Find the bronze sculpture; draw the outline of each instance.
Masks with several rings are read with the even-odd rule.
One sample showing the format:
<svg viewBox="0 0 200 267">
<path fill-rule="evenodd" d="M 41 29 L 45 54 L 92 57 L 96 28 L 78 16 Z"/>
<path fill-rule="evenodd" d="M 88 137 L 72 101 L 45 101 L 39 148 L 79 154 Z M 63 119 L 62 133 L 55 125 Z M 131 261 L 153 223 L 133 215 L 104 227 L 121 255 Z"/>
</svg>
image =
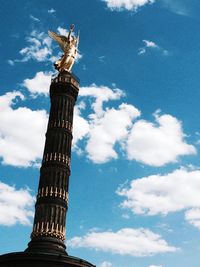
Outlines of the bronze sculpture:
<svg viewBox="0 0 200 267">
<path fill-rule="evenodd" d="M 63 51 L 64 53 L 61 58 L 57 61 L 56 61 L 54 65 L 56 69 L 60 72 L 65 71 L 71 72 L 72 67 L 75 61 L 78 52 L 79 36 L 79 32 L 77 37 L 73 36 L 72 33 L 74 30 L 74 24 L 70 25 L 70 30 L 68 34 L 68 36 L 58 35 L 57 33 L 50 31 L 48 31 L 49 36 L 57 42 Z"/>
</svg>

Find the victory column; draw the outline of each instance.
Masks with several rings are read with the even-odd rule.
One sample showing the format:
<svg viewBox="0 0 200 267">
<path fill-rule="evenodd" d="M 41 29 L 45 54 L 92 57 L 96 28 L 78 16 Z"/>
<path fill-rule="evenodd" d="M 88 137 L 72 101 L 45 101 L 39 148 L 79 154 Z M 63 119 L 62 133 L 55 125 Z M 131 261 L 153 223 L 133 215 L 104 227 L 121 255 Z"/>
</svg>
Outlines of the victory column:
<svg viewBox="0 0 200 267">
<path fill-rule="evenodd" d="M 66 247 L 64 242 L 65 238 L 66 216 L 68 205 L 68 190 L 70 171 L 71 148 L 72 140 L 73 116 L 74 107 L 79 91 L 79 81 L 77 77 L 71 73 L 71 70 L 78 52 L 79 36 L 75 37 L 73 34 L 74 28 L 71 24 L 68 36 L 63 36 L 53 32 L 49 31 L 49 36 L 55 40 L 60 46 L 64 53 L 60 59 L 53 64 L 58 72 L 58 76 L 52 79 L 50 87 L 50 93 L 51 105 L 44 150 L 42 164 L 40 171 L 40 178 L 36 203 L 35 206 L 35 214 L 31 239 L 25 252 L 19 252 L 6 254 L 0 256 L 0 267 L 51 267 L 95 267 L 91 263 L 75 257 L 69 256 L 66 251 Z"/>
</svg>

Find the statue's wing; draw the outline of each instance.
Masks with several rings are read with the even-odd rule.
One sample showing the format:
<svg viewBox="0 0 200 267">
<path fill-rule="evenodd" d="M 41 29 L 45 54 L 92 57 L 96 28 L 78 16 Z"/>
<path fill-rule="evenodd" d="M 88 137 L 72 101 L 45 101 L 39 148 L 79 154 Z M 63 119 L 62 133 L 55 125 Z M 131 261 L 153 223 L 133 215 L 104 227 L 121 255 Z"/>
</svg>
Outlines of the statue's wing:
<svg viewBox="0 0 200 267">
<path fill-rule="evenodd" d="M 57 42 L 60 46 L 63 51 L 65 50 L 65 46 L 68 41 L 67 37 L 60 35 L 57 34 L 51 31 L 48 31 L 49 36 L 56 41 L 57 41 Z"/>
<path fill-rule="evenodd" d="M 80 37 L 80 31 L 79 29 L 78 34 L 76 41 L 76 46 L 78 50 L 78 48 Z"/>
</svg>

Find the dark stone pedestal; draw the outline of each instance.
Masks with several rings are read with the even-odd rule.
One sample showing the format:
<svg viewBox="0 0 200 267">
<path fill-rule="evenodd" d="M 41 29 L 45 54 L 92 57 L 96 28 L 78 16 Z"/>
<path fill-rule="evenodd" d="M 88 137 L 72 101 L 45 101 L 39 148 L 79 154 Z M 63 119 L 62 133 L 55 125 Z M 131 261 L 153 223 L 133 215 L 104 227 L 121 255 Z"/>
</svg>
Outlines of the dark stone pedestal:
<svg viewBox="0 0 200 267">
<path fill-rule="evenodd" d="M 62 254 L 43 253 L 23 252 L 15 252 L 17 253 L 13 253 L 5 254 L 0 256 L 0 267 L 95 267 L 95 266 L 88 262 L 79 258 L 74 257 Z"/>
</svg>

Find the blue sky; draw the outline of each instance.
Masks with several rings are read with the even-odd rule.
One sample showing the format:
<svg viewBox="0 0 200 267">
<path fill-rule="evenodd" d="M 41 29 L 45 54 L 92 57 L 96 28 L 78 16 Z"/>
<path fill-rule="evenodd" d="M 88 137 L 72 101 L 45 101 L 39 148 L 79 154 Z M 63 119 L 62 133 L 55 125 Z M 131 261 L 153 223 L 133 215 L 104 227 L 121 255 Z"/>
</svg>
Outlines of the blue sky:
<svg viewBox="0 0 200 267">
<path fill-rule="evenodd" d="M 200 166 L 199 147 L 200 143 L 199 104 L 200 43 L 199 24 L 200 3 L 196 0 L 105 0 L 63 1 L 59 0 L 11 1 L 0 0 L 0 25 L 1 31 L 0 46 L 1 50 L 0 97 L 0 253 L 24 250 L 27 245 L 32 228 L 35 196 L 37 192 L 39 173 L 49 109 L 48 91 L 51 77 L 54 73 L 53 63 L 60 53 L 59 46 L 47 36 L 48 29 L 65 35 L 71 23 L 75 23 L 75 32 L 81 31 L 78 59 L 72 70 L 81 79 L 81 86 L 74 117 L 74 135 L 70 181 L 69 206 L 67 217 L 67 253 L 86 259 L 100 267 L 199 267 L 200 233 Z"/>
</svg>

